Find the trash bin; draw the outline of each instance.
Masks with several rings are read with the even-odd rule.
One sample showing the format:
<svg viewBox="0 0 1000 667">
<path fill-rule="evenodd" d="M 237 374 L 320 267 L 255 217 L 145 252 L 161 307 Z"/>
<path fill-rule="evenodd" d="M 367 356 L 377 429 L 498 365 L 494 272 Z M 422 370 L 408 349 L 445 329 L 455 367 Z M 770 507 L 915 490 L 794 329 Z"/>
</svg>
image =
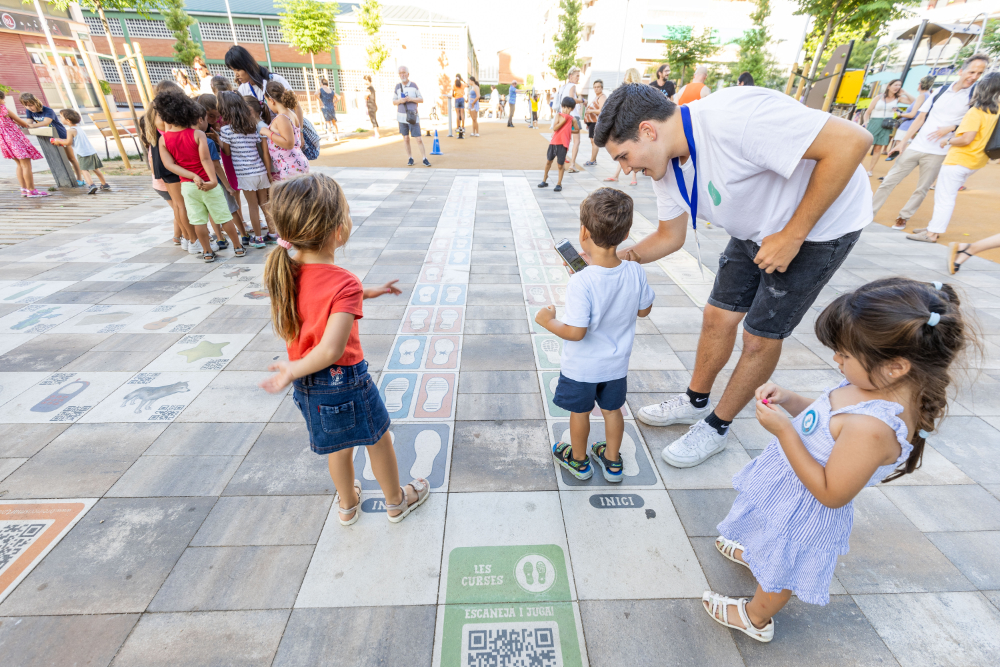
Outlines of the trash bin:
<svg viewBox="0 0 1000 667">
<path fill-rule="evenodd" d="M 49 142 L 50 138 L 57 136 L 53 128 L 49 127 L 28 129 L 28 134 L 38 137 L 39 148 L 46 161 L 58 187 L 62 188 L 69 187 L 77 187 L 77 181 L 75 171 L 72 164 L 69 160 L 63 147 L 54 145 Z"/>
</svg>

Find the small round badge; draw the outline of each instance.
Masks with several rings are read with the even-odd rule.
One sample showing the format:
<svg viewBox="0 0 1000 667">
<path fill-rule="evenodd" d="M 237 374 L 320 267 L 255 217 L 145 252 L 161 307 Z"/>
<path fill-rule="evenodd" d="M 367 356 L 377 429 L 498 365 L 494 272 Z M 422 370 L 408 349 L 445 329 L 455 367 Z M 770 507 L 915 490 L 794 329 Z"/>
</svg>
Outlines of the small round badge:
<svg viewBox="0 0 1000 667">
<path fill-rule="evenodd" d="M 818 419 L 817 414 L 815 410 L 809 409 L 803 417 L 801 428 L 801 432 L 805 435 L 807 435 L 813 431 L 817 423 Z"/>
</svg>

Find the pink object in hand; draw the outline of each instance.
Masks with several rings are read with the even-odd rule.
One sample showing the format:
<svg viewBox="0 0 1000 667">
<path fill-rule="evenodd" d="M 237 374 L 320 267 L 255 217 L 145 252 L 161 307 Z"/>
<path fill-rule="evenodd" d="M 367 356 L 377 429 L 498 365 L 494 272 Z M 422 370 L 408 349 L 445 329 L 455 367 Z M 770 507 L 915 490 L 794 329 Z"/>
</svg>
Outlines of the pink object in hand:
<svg viewBox="0 0 1000 667">
<path fill-rule="evenodd" d="M 764 398 L 766 399 L 762 399 L 763 404 L 768 405 L 766 404 L 770 404 L 769 403 L 768 399 Z"/>
</svg>

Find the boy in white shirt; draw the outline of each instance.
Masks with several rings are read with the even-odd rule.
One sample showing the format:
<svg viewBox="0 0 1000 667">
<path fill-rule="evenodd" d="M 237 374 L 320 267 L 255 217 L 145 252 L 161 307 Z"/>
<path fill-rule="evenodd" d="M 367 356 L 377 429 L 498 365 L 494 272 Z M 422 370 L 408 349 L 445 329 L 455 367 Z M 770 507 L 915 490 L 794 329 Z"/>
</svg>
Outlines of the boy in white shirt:
<svg viewBox="0 0 1000 667">
<path fill-rule="evenodd" d="M 540 310 L 535 319 L 538 324 L 566 341 L 563 346 L 560 375 L 553 402 L 570 413 L 570 443 L 558 442 L 553 445 L 553 454 L 559 464 L 580 480 L 590 479 L 593 474 L 590 457 L 600 466 L 607 482 L 620 482 L 623 477 L 623 463 L 619 453 L 624 431 L 624 422 L 621 410 L 626 400 L 628 363 L 634 340 L 637 317 L 646 317 L 651 310 L 655 295 L 649 285 L 644 271 L 638 263 L 619 260 L 616 247 L 628 238 L 633 218 L 633 201 L 626 193 L 610 188 L 599 188 L 580 203 L 580 245 L 590 257 L 590 266 L 571 276 L 568 284 L 563 321 L 555 319 L 555 306 Z M 605 440 L 587 445 L 590 429 L 590 415 L 595 403 L 601 408 L 605 421 Z"/>
</svg>

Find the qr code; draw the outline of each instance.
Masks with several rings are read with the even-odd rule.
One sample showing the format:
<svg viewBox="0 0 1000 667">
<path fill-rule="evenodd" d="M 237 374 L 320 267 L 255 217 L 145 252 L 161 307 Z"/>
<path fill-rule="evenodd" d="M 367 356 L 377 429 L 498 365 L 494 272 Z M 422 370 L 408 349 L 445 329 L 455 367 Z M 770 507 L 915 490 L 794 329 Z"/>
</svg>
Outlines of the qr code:
<svg viewBox="0 0 1000 667">
<path fill-rule="evenodd" d="M 174 309 L 174 306 L 170 305 L 161 305 L 152 309 L 150 312 L 155 313 L 168 312 Z"/>
<path fill-rule="evenodd" d="M 46 521 L 33 521 L 29 522 L 17 521 L 0 521 L 0 575 L 17 559 L 17 557 L 30 547 L 48 526 L 52 524 L 53 520 Z"/>
<path fill-rule="evenodd" d="M 193 329 L 195 325 L 193 324 L 178 324 L 170 330 L 170 333 L 186 333 Z"/>
<path fill-rule="evenodd" d="M 44 380 L 38 383 L 40 385 L 61 385 L 68 381 L 76 375 L 76 373 L 54 373 Z"/>
<path fill-rule="evenodd" d="M 178 343 L 184 345 L 191 344 L 195 344 L 200 342 L 204 337 L 204 335 L 189 335 L 182 338 Z"/>
<path fill-rule="evenodd" d="M 22 303 L 29 304 L 41 300 L 42 297 L 36 296 L 27 296 L 17 300 L 16 303 Z"/>
<path fill-rule="evenodd" d="M 36 333 L 40 334 L 52 329 L 57 325 L 53 324 L 39 324 L 33 327 L 32 327 L 25 332 L 30 333 Z"/>
<path fill-rule="evenodd" d="M 98 330 L 98 333 L 117 333 L 125 328 L 125 324 L 112 324 L 104 327 Z"/>
<path fill-rule="evenodd" d="M 103 312 L 109 309 L 111 307 L 107 305 L 93 305 L 84 312 L 90 313 L 97 312 Z"/>
<path fill-rule="evenodd" d="M 196 282 L 189 285 L 189 288 L 194 289 L 200 289 L 205 287 L 209 285 L 209 283 L 205 282 Z"/>
<path fill-rule="evenodd" d="M 21 281 L 17 281 L 8 286 L 11 288 L 17 288 L 26 287 L 31 285 L 35 283 L 35 281 L 27 280 L 23 280 Z"/>
<path fill-rule="evenodd" d="M 70 406 L 63 409 L 62 411 L 48 421 L 55 422 L 73 422 L 79 418 L 94 406 Z"/>
<path fill-rule="evenodd" d="M 153 414 L 149 416 L 148 420 L 153 421 L 171 421 L 177 417 L 186 406 L 182 405 L 162 405 Z"/>
<path fill-rule="evenodd" d="M 209 305 L 220 305 L 224 304 L 228 301 L 228 297 L 217 297 L 213 298 L 209 301 Z"/>
<path fill-rule="evenodd" d="M 160 373 L 154 373 L 139 373 L 133 378 L 129 380 L 126 384 L 131 385 L 147 385 L 158 377 Z"/>
<path fill-rule="evenodd" d="M 563 662 L 557 621 L 548 622 L 467 624 L 463 626 L 462 653 L 462 665 L 469 667 L 563 667 Z"/>
<path fill-rule="evenodd" d="M 208 361 L 201 366 L 201 370 L 206 371 L 217 370 L 221 370 L 232 360 L 228 359 L 216 359 Z"/>
</svg>

